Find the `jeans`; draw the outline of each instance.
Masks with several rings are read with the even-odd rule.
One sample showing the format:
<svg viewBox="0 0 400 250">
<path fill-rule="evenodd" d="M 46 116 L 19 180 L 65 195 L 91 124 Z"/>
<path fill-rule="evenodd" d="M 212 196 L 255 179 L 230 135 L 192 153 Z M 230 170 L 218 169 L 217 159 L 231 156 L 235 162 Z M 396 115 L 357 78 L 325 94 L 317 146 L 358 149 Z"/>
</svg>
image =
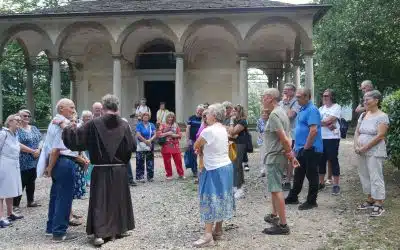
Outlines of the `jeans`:
<svg viewBox="0 0 400 250">
<path fill-rule="evenodd" d="M 136 152 L 136 180 L 140 180 L 144 179 L 145 169 L 145 163 L 146 165 L 147 179 L 149 180 L 154 178 L 154 152 L 152 151 L 139 151 L 141 152 Z"/>
<path fill-rule="evenodd" d="M 34 201 L 35 181 L 37 177 L 37 172 L 36 168 L 32 168 L 27 170 L 21 171 L 22 191 L 26 188 L 26 192 L 27 200 L 28 204 L 33 202 Z M 19 196 L 14 198 L 13 201 L 13 206 L 15 207 L 19 207 L 22 196 L 22 195 Z"/>
<path fill-rule="evenodd" d="M 193 176 L 197 176 L 198 169 L 197 158 L 197 154 L 196 156 L 193 146 L 193 142 L 188 148 L 184 155 L 185 159 L 185 164 L 186 168 L 190 168 L 193 174 Z"/>
<path fill-rule="evenodd" d="M 295 168 L 294 174 L 294 178 L 293 187 L 289 192 L 288 199 L 293 200 L 298 200 L 298 195 L 301 191 L 303 186 L 304 178 L 307 177 L 309 184 L 309 189 L 307 199 L 307 203 L 312 204 L 316 204 L 318 192 L 319 181 L 318 164 L 320 157 L 321 153 L 315 152 L 314 148 L 306 150 L 302 149 L 298 152 L 297 158 L 301 166 Z"/>
<path fill-rule="evenodd" d="M 134 181 L 132 167 L 130 160 L 128 164 L 127 163 L 128 171 L 128 179 L 129 183 L 132 183 Z"/>
<path fill-rule="evenodd" d="M 52 184 L 50 194 L 50 200 L 49 205 L 47 227 L 46 232 L 51 233 L 56 237 L 64 236 L 68 227 L 69 223 L 69 218 L 72 206 L 74 185 L 75 169 L 75 163 L 69 158 L 61 155 L 57 161 L 52 171 Z"/>
<path fill-rule="evenodd" d="M 233 185 L 239 189 L 241 188 L 244 183 L 244 176 L 243 163 L 244 157 L 246 154 L 246 144 L 236 144 L 236 151 L 237 155 L 236 159 L 233 163 L 234 169 L 233 168 L 234 172 L 233 171 L 234 178 Z"/>
</svg>

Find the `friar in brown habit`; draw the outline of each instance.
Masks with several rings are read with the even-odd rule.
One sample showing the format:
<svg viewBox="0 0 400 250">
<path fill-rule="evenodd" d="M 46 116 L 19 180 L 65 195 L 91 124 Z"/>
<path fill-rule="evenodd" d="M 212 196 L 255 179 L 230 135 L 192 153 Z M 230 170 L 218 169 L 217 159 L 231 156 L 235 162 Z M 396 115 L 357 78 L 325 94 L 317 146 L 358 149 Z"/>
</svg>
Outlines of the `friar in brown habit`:
<svg viewBox="0 0 400 250">
<path fill-rule="evenodd" d="M 128 163 L 131 159 L 131 155 L 135 150 L 135 144 L 128 123 L 122 120 L 118 113 L 119 99 L 115 96 L 111 95 L 107 95 L 102 98 L 103 112 L 103 116 L 96 118 L 79 128 L 75 126 L 66 127 L 63 132 L 63 140 L 66 147 L 73 151 L 89 151 L 90 161 L 94 166 L 91 176 L 89 206 L 87 220 L 87 235 L 95 235 L 94 245 L 98 246 L 104 244 L 104 239 L 119 237 L 123 237 L 128 235 L 128 231 L 134 229 L 134 218 L 131 197 L 128 182 Z"/>
</svg>

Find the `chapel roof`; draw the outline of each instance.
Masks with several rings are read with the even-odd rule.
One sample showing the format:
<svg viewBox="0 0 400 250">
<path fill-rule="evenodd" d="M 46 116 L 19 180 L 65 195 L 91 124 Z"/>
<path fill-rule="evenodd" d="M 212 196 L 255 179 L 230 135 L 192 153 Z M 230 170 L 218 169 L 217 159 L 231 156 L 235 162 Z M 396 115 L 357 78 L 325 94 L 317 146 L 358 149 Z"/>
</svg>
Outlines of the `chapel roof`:
<svg viewBox="0 0 400 250">
<path fill-rule="evenodd" d="M 261 9 L 296 7 L 323 8 L 323 5 L 310 4 L 304 5 L 298 5 L 269 0 L 75 0 L 66 5 L 50 8 L 37 9 L 32 11 L 20 13 L 6 13 L 0 14 L 0 16 L 18 17 L 19 16 L 69 16 L 92 15 L 116 14 L 131 13 L 143 14 L 158 13 L 184 13 L 199 12 L 222 11 L 245 11 Z"/>
</svg>

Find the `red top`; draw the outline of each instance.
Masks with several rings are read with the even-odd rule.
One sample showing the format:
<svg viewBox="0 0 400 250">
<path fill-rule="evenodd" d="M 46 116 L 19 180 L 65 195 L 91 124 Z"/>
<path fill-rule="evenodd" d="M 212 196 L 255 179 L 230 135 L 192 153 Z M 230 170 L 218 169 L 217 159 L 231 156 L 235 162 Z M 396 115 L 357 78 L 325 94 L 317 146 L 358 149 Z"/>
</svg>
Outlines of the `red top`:
<svg viewBox="0 0 400 250">
<path fill-rule="evenodd" d="M 180 136 L 179 138 L 172 138 L 171 136 L 167 136 L 166 143 L 162 146 L 161 153 L 181 153 L 179 141 L 181 137 L 181 132 L 179 126 L 176 124 L 171 125 L 167 124 L 163 123 L 165 124 L 161 124 L 158 132 L 158 136 L 162 135 L 161 134 L 161 133 L 165 133 L 171 131 Z"/>
</svg>

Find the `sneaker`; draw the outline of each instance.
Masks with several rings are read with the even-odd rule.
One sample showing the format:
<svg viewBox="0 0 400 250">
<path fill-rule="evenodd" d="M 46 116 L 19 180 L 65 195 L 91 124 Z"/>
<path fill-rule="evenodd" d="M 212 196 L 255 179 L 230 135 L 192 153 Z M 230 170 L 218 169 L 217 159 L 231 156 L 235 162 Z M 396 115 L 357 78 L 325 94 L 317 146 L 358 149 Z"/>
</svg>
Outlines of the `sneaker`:
<svg viewBox="0 0 400 250">
<path fill-rule="evenodd" d="M 100 246 L 104 244 L 104 240 L 101 238 L 96 238 L 93 240 L 93 244 L 96 246 Z"/>
<path fill-rule="evenodd" d="M 336 185 L 332 187 L 332 195 L 336 195 L 335 196 L 340 194 L 340 186 Z"/>
<path fill-rule="evenodd" d="M 237 189 L 237 190 L 234 194 L 234 198 L 237 199 L 245 198 L 243 197 L 245 196 L 243 188 L 239 188 L 241 189 Z"/>
<path fill-rule="evenodd" d="M 245 165 L 244 167 L 244 171 L 250 171 L 250 169 L 248 165 Z"/>
<path fill-rule="evenodd" d="M 168 181 L 173 180 L 173 177 L 171 175 L 170 177 L 166 177 L 167 182 Z"/>
<path fill-rule="evenodd" d="M 374 203 L 370 203 L 369 201 L 365 201 L 365 202 L 361 204 L 356 208 L 359 210 L 366 210 L 372 208 L 374 208 Z"/>
<path fill-rule="evenodd" d="M 319 206 L 315 203 L 313 204 L 307 203 L 309 202 L 305 202 L 301 204 L 298 208 L 300 210 L 309 210 L 317 207 Z"/>
<path fill-rule="evenodd" d="M 266 177 L 266 175 L 265 171 L 261 171 L 259 177 L 262 178 Z"/>
<path fill-rule="evenodd" d="M 153 178 L 149 178 L 148 181 L 149 182 L 154 182 L 154 179 Z"/>
<path fill-rule="evenodd" d="M 35 202 L 31 202 L 27 204 L 27 207 L 40 207 L 41 205 Z"/>
<path fill-rule="evenodd" d="M 185 176 L 179 176 L 178 179 L 183 180 L 187 179 L 186 178 Z"/>
<path fill-rule="evenodd" d="M 0 220 L 0 228 L 4 228 L 10 226 L 12 223 L 8 220 L 4 218 Z"/>
<path fill-rule="evenodd" d="M 327 179 L 325 182 L 326 187 L 327 186 L 332 185 L 332 180 L 331 179 Z"/>
<path fill-rule="evenodd" d="M 19 212 L 20 214 L 21 210 L 19 206 L 15 206 L 14 208 L 13 206 L 13 212 L 18 214 Z"/>
<path fill-rule="evenodd" d="M 17 213 L 12 213 L 9 217 L 8 215 L 8 220 L 13 221 L 20 220 L 18 219 L 23 219 L 24 217 L 24 216 L 16 214 Z"/>
<path fill-rule="evenodd" d="M 136 182 L 132 180 L 132 181 L 129 182 L 129 185 L 133 187 L 138 185 L 137 184 Z"/>
<path fill-rule="evenodd" d="M 137 182 L 141 183 L 145 183 L 146 182 L 144 178 L 142 179 L 138 179 Z"/>
<path fill-rule="evenodd" d="M 277 215 L 269 214 L 264 217 L 264 221 L 271 224 L 279 224 L 279 217 Z"/>
<path fill-rule="evenodd" d="M 52 233 L 48 232 L 46 232 L 45 235 L 47 237 L 52 237 L 54 235 Z"/>
<path fill-rule="evenodd" d="M 261 232 L 268 235 L 288 235 L 290 234 L 290 230 L 288 225 L 283 225 L 279 224 L 277 225 L 273 225 L 273 226 L 269 228 L 266 228 Z"/>
<path fill-rule="evenodd" d="M 53 236 L 53 242 L 63 242 L 70 241 L 74 240 L 78 238 L 78 235 L 73 233 L 68 233 L 62 236 Z"/>
<path fill-rule="evenodd" d="M 285 199 L 285 204 L 287 204 L 294 205 L 299 204 L 299 200 L 297 199 L 295 199 L 288 197 L 286 198 Z"/>
<path fill-rule="evenodd" d="M 318 190 L 321 191 L 325 189 L 326 185 L 325 184 L 321 184 L 321 182 L 318 187 Z"/>
<path fill-rule="evenodd" d="M 290 182 L 286 182 L 282 184 L 282 189 L 285 191 L 290 191 L 291 187 L 291 183 Z"/>
</svg>

